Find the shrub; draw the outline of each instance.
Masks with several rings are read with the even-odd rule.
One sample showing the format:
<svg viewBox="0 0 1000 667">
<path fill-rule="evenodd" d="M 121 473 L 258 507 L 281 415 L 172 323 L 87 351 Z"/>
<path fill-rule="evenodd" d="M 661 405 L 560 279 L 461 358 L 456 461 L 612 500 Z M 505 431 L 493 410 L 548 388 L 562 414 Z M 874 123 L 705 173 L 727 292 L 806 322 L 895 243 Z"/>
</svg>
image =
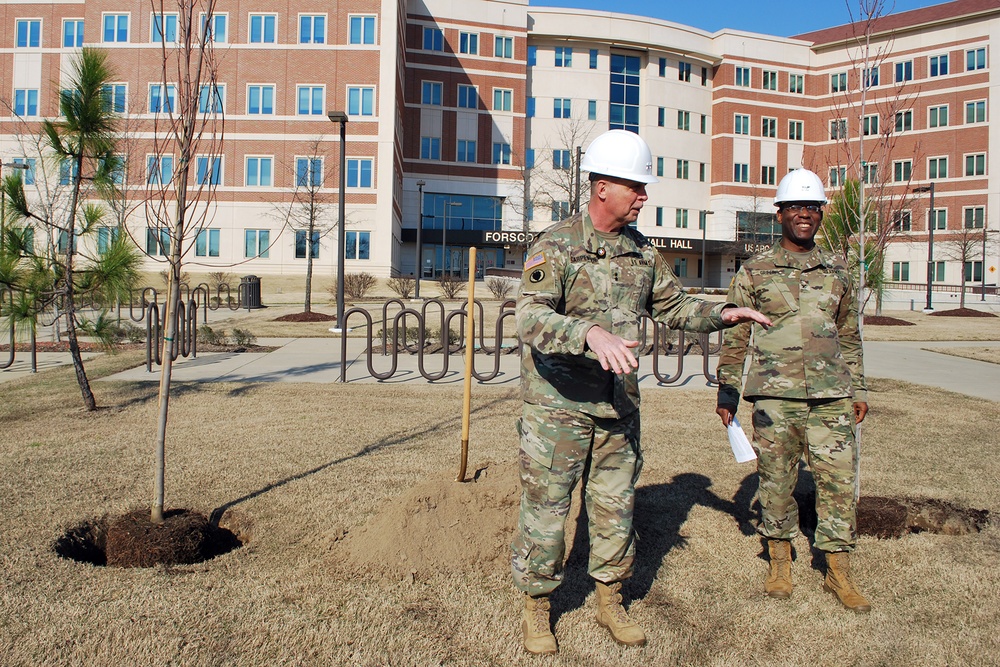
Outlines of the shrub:
<svg viewBox="0 0 1000 667">
<path fill-rule="evenodd" d="M 346 296 L 352 299 L 362 299 L 376 286 L 378 282 L 376 278 L 368 273 L 356 273 L 346 274 L 344 280 L 344 291 Z M 335 280 L 328 289 L 333 301 L 337 299 L 337 283 Z"/>
<path fill-rule="evenodd" d="M 447 274 L 443 274 L 438 280 L 438 285 L 443 295 L 448 299 L 453 299 L 465 288 L 465 283 Z"/>
<path fill-rule="evenodd" d="M 497 277 L 492 277 L 486 280 L 486 286 L 496 300 L 505 300 L 510 296 L 514 289 L 512 282 L 506 279 Z"/>
<path fill-rule="evenodd" d="M 137 326 L 129 322 L 123 322 L 112 328 L 112 338 L 115 343 L 120 343 L 124 342 L 133 343 L 138 343 L 145 340 L 145 329 Z"/>
<path fill-rule="evenodd" d="M 387 282 L 388 287 L 396 294 L 403 299 L 409 299 L 415 287 L 415 279 L 411 277 L 398 276 L 389 279 Z"/>
<path fill-rule="evenodd" d="M 209 286 L 214 290 L 218 290 L 219 286 L 224 284 L 232 288 L 239 284 L 235 275 L 226 271 L 208 272 Z"/>
<path fill-rule="evenodd" d="M 232 336 L 235 344 L 242 347 L 251 346 L 255 344 L 257 340 L 256 336 L 248 330 L 238 328 L 234 328 Z"/>
<path fill-rule="evenodd" d="M 228 344 L 228 339 L 224 330 L 220 330 L 217 332 L 206 324 L 199 326 L 197 331 L 197 335 L 206 345 L 217 345 L 221 346 Z"/>
</svg>

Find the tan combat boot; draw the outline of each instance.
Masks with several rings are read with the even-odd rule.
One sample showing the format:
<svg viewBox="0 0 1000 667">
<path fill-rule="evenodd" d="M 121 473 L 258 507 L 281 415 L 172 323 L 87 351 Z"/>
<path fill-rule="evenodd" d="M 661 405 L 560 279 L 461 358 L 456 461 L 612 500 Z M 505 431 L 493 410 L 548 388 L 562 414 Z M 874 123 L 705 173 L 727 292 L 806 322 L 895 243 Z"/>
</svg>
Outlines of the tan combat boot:
<svg viewBox="0 0 1000 667">
<path fill-rule="evenodd" d="M 622 605 L 621 582 L 614 582 L 607 584 L 596 582 L 597 600 L 598 608 L 596 618 L 599 624 L 607 628 L 616 642 L 628 646 L 640 646 L 646 643 L 646 638 L 642 629 L 630 619 L 626 611 Z"/>
<path fill-rule="evenodd" d="M 770 561 L 768 574 L 764 586 L 765 593 L 771 598 L 786 599 L 790 597 L 793 589 L 791 571 L 791 545 L 789 540 L 768 539 L 767 544 Z"/>
<path fill-rule="evenodd" d="M 555 637 L 551 630 L 549 615 L 550 605 L 548 596 L 543 596 L 534 598 L 526 594 L 524 598 L 525 604 L 522 619 L 523 646 L 530 653 L 540 655 L 549 655 L 557 653 L 558 649 Z"/>
<path fill-rule="evenodd" d="M 872 610 L 869 602 L 856 588 L 850 577 L 850 554 L 846 552 L 826 553 L 827 573 L 823 587 L 827 591 L 834 594 L 843 605 L 852 611 L 863 613 Z"/>
</svg>

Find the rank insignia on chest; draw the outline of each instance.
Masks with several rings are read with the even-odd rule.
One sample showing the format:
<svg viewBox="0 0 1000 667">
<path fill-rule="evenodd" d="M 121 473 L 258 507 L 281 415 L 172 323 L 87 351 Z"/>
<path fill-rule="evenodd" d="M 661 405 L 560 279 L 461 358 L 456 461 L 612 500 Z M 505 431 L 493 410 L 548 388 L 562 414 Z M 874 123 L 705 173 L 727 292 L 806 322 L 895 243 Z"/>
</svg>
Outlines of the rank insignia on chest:
<svg viewBox="0 0 1000 667">
<path fill-rule="evenodd" d="M 545 263 L 546 259 L 543 253 L 538 253 L 528 258 L 525 262 L 524 267 L 524 271 L 527 272 Z"/>
<path fill-rule="evenodd" d="M 596 253 L 599 258 L 603 258 L 606 256 L 607 252 L 605 248 L 601 247 L 597 249 Z"/>
</svg>

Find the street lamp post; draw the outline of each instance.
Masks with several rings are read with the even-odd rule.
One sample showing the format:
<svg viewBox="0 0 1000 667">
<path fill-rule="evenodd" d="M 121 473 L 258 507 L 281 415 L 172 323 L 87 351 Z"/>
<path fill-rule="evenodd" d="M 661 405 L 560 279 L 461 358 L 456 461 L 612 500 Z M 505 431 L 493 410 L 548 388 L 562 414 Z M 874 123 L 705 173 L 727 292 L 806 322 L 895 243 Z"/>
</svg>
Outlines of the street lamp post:
<svg viewBox="0 0 1000 667">
<path fill-rule="evenodd" d="M 420 299 L 420 283 L 422 271 L 422 242 L 423 212 L 423 189 L 426 184 L 424 180 L 418 180 L 416 184 L 418 188 L 419 195 L 419 216 L 416 235 L 416 272 L 414 298 Z"/>
<path fill-rule="evenodd" d="M 450 262 L 448 261 L 446 239 L 447 228 L 450 220 L 450 211 L 453 206 L 462 206 L 462 202 L 448 201 L 445 204 L 445 209 L 444 224 L 442 232 L 442 261 L 443 265 L 442 270 L 442 276 L 450 275 Z"/>
<path fill-rule="evenodd" d="M 337 303 L 336 328 L 332 330 L 337 333 L 346 333 L 343 319 L 344 311 L 344 271 L 346 236 L 345 226 L 346 208 L 345 194 L 346 190 L 346 124 L 348 120 L 347 114 L 342 111 L 329 111 L 327 115 L 332 122 L 339 123 L 340 128 L 340 149 L 339 200 L 338 245 L 337 270 Z"/>
<path fill-rule="evenodd" d="M 701 211 L 702 242 L 701 253 L 701 293 L 704 294 L 706 290 L 706 277 L 707 273 L 706 254 L 707 232 L 707 217 L 715 212 L 710 210 Z"/>
<path fill-rule="evenodd" d="M 935 182 L 933 180 L 928 186 L 919 187 L 912 189 L 914 193 L 930 192 L 930 197 L 928 223 L 928 243 L 927 278 L 926 299 L 925 312 L 933 310 L 932 303 L 932 288 L 934 268 L 933 249 L 934 228 L 936 225 L 936 220 L 934 208 L 935 188 Z"/>
</svg>

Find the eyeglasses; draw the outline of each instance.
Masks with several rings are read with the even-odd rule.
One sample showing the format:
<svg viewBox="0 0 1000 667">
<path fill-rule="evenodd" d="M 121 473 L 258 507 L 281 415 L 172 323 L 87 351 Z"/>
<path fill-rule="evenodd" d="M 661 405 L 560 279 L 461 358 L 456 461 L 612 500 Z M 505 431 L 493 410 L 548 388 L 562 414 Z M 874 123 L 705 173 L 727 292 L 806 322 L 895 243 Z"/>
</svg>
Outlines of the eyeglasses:
<svg viewBox="0 0 1000 667">
<path fill-rule="evenodd" d="M 796 214 L 803 210 L 809 213 L 817 214 L 822 212 L 822 206 L 813 204 L 806 205 L 804 204 L 786 204 L 781 207 L 781 211 L 788 211 L 794 214 Z"/>
</svg>

